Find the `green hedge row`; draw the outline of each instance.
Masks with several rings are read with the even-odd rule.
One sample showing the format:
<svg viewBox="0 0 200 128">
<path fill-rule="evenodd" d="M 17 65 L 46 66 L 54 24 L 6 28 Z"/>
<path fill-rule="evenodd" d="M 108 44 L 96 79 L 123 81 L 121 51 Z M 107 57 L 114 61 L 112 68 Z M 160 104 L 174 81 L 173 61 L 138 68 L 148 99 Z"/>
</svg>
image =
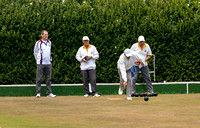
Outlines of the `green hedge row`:
<svg viewBox="0 0 200 128">
<path fill-rule="evenodd" d="M 79 62 L 75 59 L 76 52 L 82 44 L 81 38 L 86 34 L 91 38 L 90 43 L 96 46 L 100 54 L 100 58 L 96 61 L 97 65 L 97 82 L 119 82 L 119 80 L 116 66 L 118 58 L 125 48 L 129 47 L 136 42 L 139 35 L 144 35 L 153 52 L 156 56 L 156 80 L 159 81 L 165 80 L 170 81 L 198 81 L 200 77 L 199 55 L 200 43 L 200 3 L 196 0 L 84 0 L 56 0 L 0 0 L 0 84 L 31 84 L 35 83 L 36 65 L 33 54 L 33 49 L 36 41 L 40 39 L 40 31 L 44 29 L 48 30 L 50 39 L 52 43 L 53 70 L 52 79 L 52 83 L 81 83 L 82 79 L 79 66 Z M 150 68 L 152 68 L 152 58 L 150 61 Z M 139 81 L 143 80 L 140 75 Z"/>
</svg>

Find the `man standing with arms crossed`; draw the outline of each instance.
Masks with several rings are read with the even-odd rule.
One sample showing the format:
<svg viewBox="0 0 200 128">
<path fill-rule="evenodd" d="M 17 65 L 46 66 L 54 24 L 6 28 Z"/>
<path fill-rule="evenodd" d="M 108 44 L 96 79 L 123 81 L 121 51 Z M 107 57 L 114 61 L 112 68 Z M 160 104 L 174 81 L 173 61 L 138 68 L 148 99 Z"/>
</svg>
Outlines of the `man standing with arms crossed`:
<svg viewBox="0 0 200 128">
<path fill-rule="evenodd" d="M 56 97 L 56 95 L 52 94 L 51 86 L 51 82 L 52 66 L 51 48 L 51 42 L 52 41 L 48 40 L 48 32 L 45 30 L 44 29 L 41 33 L 41 35 L 42 39 L 36 42 L 34 49 L 34 55 L 37 65 L 36 83 L 36 93 L 37 93 L 36 97 L 39 98 L 41 95 L 41 83 L 43 74 L 45 71 L 45 76 L 47 91 L 47 97 Z"/>
<path fill-rule="evenodd" d="M 117 63 L 118 72 L 120 77 L 120 83 L 119 92 L 118 90 L 119 95 L 122 95 L 123 91 L 125 88 L 125 86 L 127 86 L 126 89 L 127 100 L 132 100 L 131 96 L 132 92 L 132 80 L 131 67 L 136 64 L 137 65 L 139 64 L 138 59 L 143 67 L 144 65 L 144 64 L 141 57 L 138 53 L 134 52 L 133 51 L 129 49 L 125 49 L 123 54 L 121 54 L 119 59 Z"/>
<path fill-rule="evenodd" d="M 138 67 L 136 64 L 135 68 L 136 68 L 135 74 L 135 78 L 133 80 L 133 89 L 132 93 L 135 93 L 136 92 L 136 88 L 135 86 L 136 82 L 139 72 L 140 69 L 141 71 L 141 72 L 145 81 L 147 86 L 148 92 L 153 93 L 153 88 L 149 72 L 149 70 L 147 62 L 151 57 L 152 56 L 152 52 L 149 45 L 146 42 L 145 44 L 145 40 L 144 36 L 139 36 L 138 39 L 138 43 L 133 44 L 131 48 L 131 50 L 136 52 L 141 56 L 144 63 L 144 66 L 142 67 L 141 63 Z"/>
<path fill-rule="evenodd" d="M 85 92 L 85 93 L 84 97 L 88 97 L 90 94 L 89 89 L 89 85 L 88 78 L 90 78 L 90 79 L 92 94 L 94 97 L 98 97 L 101 95 L 97 93 L 96 82 L 96 67 L 95 60 L 99 58 L 99 54 L 95 46 L 89 44 L 89 38 L 86 36 L 85 35 L 82 39 L 82 41 L 84 45 L 80 47 L 76 55 L 76 59 L 82 64 L 80 66 L 83 79 L 83 84 Z"/>
</svg>

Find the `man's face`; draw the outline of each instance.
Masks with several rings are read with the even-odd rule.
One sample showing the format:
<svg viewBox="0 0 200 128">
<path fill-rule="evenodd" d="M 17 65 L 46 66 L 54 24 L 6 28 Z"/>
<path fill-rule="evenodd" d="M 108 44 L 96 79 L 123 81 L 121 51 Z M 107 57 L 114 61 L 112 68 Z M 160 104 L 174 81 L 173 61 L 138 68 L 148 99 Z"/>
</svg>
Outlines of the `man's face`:
<svg viewBox="0 0 200 128">
<path fill-rule="evenodd" d="M 145 41 L 141 41 L 140 40 L 139 45 L 144 45 L 145 43 Z"/>
<path fill-rule="evenodd" d="M 131 57 L 127 57 L 128 61 L 130 58 Z"/>
<path fill-rule="evenodd" d="M 83 40 L 84 45 L 87 46 L 89 45 L 89 40 Z"/>
<path fill-rule="evenodd" d="M 42 35 L 41 35 L 43 40 L 48 40 L 48 32 L 46 31 L 44 31 Z"/>
<path fill-rule="evenodd" d="M 124 54 L 129 61 L 130 57 L 131 56 L 127 57 L 129 56 L 126 56 L 126 54 Z"/>
</svg>

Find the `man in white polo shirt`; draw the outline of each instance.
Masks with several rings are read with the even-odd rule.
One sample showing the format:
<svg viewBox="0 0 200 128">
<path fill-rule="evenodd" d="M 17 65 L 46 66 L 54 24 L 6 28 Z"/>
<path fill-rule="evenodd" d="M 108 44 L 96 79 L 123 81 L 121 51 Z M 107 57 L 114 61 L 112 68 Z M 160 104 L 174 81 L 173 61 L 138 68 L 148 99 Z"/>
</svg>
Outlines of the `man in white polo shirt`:
<svg viewBox="0 0 200 128">
<path fill-rule="evenodd" d="M 136 70 L 135 73 L 135 78 L 133 80 L 133 92 L 131 93 L 135 93 L 136 91 L 136 90 L 135 86 L 136 82 L 139 72 L 140 69 L 141 71 L 141 72 L 145 81 L 147 86 L 148 92 L 153 93 L 153 88 L 149 72 L 149 70 L 148 66 L 147 61 L 151 58 L 152 54 L 150 47 L 146 42 L 145 44 L 145 40 L 144 36 L 139 36 L 138 39 L 138 43 L 136 43 L 132 45 L 131 50 L 135 51 L 136 52 L 141 56 L 143 61 L 144 61 L 144 66 L 142 67 L 141 63 L 139 66 L 135 65 Z"/>
<path fill-rule="evenodd" d="M 34 49 L 34 55 L 37 65 L 36 83 L 36 93 L 37 93 L 36 97 L 39 98 L 41 95 L 41 83 L 43 74 L 45 71 L 45 77 L 47 90 L 46 95 L 47 93 L 47 97 L 55 97 L 57 96 L 52 94 L 51 85 L 51 81 L 52 67 L 51 46 L 51 42 L 52 41 L 48 40 L 48 32 L 45 30 L 44 29 L 41 33 L 41 35 L 42 39 L 36 42 Z"/>
<path fill-rule="evenodd" d="M 141 57 L 138 53 L 134 52 L 133 51 L 129 49 L 125 49 L 123 54 L 121 54 L 119 59 L 117 63 L 118 72 L 120 77 L 120 83 L 119 92 L 118 90 L 119 95 L 122 95 L 123 91 L 124 90 L 126 85 L 127 85 L 126 91 L 127 99 L 128 100 L 132 100 L 131 96 L 132 92 L 132 76 L 131 67 L 136 64 L 137 65 L 138 65 L 140 60 L 142 66 L 144 66 L 144 64 Z"/>
<path fill-rule="evenodd" d="M 83 84 L 85 92 L 85 93 L 84 97 L 88 97 L 90 94 L 89 89 L 89 85 L 88 78 L 90 78 L 91 87 L 92 93 L 93 96 L 98 97 L 101 95 L 97 93 L 96 82 L 96 67 L 95 60 L 99 58 L 99 54 L 95 46 L 89 44 L 89 38 L 86 36 L 85 35 L 82 39 L 82 41 L 84 45 L 80 47 L 76 55 L 76 59 L 82 64 L 80 66 L 83 79 Z"/>
</svg>

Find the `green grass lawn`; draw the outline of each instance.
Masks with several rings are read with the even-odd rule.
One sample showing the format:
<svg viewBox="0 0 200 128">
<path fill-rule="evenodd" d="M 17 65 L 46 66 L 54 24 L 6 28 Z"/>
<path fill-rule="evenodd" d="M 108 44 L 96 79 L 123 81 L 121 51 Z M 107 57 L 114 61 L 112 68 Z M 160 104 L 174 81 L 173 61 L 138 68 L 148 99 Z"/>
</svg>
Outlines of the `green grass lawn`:
<svg viewBox="0 0 200 128">
<path fill-rule="evenodd" d="M 200 98 L 200 94 L 159 94 L 158 97 L 150 97 L 149 101 L 147 102 L 143 100 L 143 97 L 134 97 L 132 101 L 127 101 L 125 95 L 120 96 L 116 95 L 106 95 L 99 97 L 90 97 L 86 98 L 82 96 L 59 96 L 55 98 L 51 98 L 43 97 L 39 98 L 31 97 L 0 97 L 0 127 L 3 128 L 90 128 L 134 128 L 152 127 L 159 128 L 181 128 L 185 127 L 198 128 L 200 125 L 200 104 L 199 100 Z"/>
</svg>

